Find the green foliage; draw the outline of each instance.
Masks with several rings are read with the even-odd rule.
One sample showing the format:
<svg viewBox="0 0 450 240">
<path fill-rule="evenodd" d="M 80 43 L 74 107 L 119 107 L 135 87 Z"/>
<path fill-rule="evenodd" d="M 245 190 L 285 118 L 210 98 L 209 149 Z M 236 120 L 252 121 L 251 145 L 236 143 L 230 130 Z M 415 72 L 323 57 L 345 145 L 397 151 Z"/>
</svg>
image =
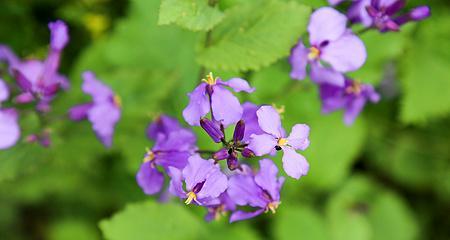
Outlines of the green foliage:
<svg viewBox="0 0 450 240">
<path fill-rule="evenodd" d="M 209 5 L 208 0 L 162 0 L 160 8 L 158 23 L 160 25 L 175 23 L 180 26 L 190 30 L 197 31 L 206 31 L 212 29 L 216 25 L 223 19 L 224 15 L 220 10 Z"/>
<path fill-rule="evenodd" d="M 116 214 L 111 219 L 100 222 L 100 227 L 104 235 L 105 239 L 111 240 L 118 239 L 140 239 L 144 240 L 149 239 L 167 240 L 172 239 L 196 239 L 203 230 L 201 220 L 194 216 L 186 207 L 179 204 L 163 204 L 152 202 L 143 202 L 141 203 L 129 204 L 123 211 Z"/>
<path fill-rule="evenodd" d="M 309 7 L 292 2 L 266 1 L 262 3 L 259 2 L 246 4 L 232 9 L 228 11 L 222 23 L 214 29 L 211 44 L 205 49 L 201 49 L 196 59 L 201 65 L 211 69 L 220 69 L 234 71 L 256 70 L 273 63 L 280 58 L 288 56 L 291 48 L 305 31 L 310 11 Z"/>
<path fill-rule="evenodd" d="M 444 13 L 437 12 L 436 17 L 428 20 L 420 24 L 418 31 L 414 35 L 415 41 L 411 43 L 402 63 L 401 61 L 400 68 L 402 75 L 401 79 L 402 87 L 404 93 L 400 115 L 401 120 L 405 123 L 423 123 L 433 118 L 445 117 L 450 111 L 450 98 L 448 97 L 450 86 L 450 72 L 449 68 L 450 50 L 442 45 L 450 38 L 450 17 Z"/>
</svg>

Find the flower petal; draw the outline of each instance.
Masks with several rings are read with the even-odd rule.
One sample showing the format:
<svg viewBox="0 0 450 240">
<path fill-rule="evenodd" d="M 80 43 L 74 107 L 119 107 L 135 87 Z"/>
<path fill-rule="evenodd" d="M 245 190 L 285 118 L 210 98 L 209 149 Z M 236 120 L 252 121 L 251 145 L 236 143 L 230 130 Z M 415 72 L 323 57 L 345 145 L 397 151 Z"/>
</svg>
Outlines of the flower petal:
<svg viewBox="0 0 450 240">
<path fill-rule="evenodd" d="M 0 109 L 0 149 L 6 149 L 15 145 L 19 139 L 20 135 L 20 128 L 18 124 L 18 116 L 17 112 L 13 109 Z"/>
<path fill-rule="evenodd" d="M 293 178 L 298 179 L 302 176 L 306 175 L 308 173 L 309 169 L 309 164 L 303 156 L 295 151 L 293 148 L 289 147 L 283 147 L 283 152 L 284 152 L 282 160 L 283 164 L 283 168 L 287 175 Z"/>
<path fill-rule="evenodd" d="M 168 174 L 171 178 L 169 185 L 169 191 L 170 193 L 183 199 L 186 198 L 186 192 L 183 190 L 182 185 L 183 185 L 182 180 L 182 174 L 181 170 L 178 169 L 173 167 L 168 167 Z"/>
<path fill-rule="evenodd" d="M 50 30 L 51 34 L 50 45 L 53 50 L 60 51 L 65 47 L 68 42 L 69 38 L 68 33 L 68 28 L 66 24 L 62 21 L 60 20 L 56 20 L 58 21 L 48 23 L 48 26 Z"/>
<path fill-rule="evenodd" d="M 194 126 L 200 126 L 200 119 L 204 116 L 209 112 L 209 100 L 205 90 L 206 86 L 205 82 L 201 84 L 195 88 L 192 92 L 188 94 L 189 98 L 189 103 L 187 107 L 183 111 L 183 116 L 185 120 L 189 125 Z"/>
<path fill-rule="evenodd" d="M 82 75 L 83 81 L 82 88 L 83 92 L 92 96 L 93 100 L 95 103 L 100 102 L 110 101 L 112 97 L 114 94 L 112 90 L 107 86 L 97 79 L 94 73 L 90 71 L 85 71 Z"/>
<path fill-rule="evenodd" d="M 219 165 L 214 165 L 212 162 L 208 161 L 211 164 L 211 168 L 206 177 L 206 180 L 202 188 L 198 193 L 197 195 L 199 199 L 206 198 L 216 198 L 225 191 L 228 187 L 228 179 L 226 175 L 222 173 L 219 167 Z"/>
<path fill-rule="evenodd" d="M 15 54 L 8 46 L 0 44 L 0 62 L 6 62 L 9 66 L 11 68 L 20 63 L 20 60 Z"/>
<path fill-rule="evenodd" d="M 147 133 L 147 137 L 152 140 L 156 140 L 157 135 L 161 133 L 167 135 L 172 131 L 176 131 L 182 129 L 182 127 L 178 121 L 178 120 L 172 117 L 165 115 L 160 115 L 154 120 L 156 121 L 151 122 L 147 128 L 146 133 Z"/>
<path fill-rule="evenodd" d="M 283 137 L 283 130 L 281 125 L 281 121 L 279 113 L 271 106 L 261 106 L 257 112 L 256 113 L 258 118 L 258 122 L 261 129 L 265 132 L 271 134 L 276 137 Z"/>
<path fill-rule="evenodd" d="M 87 118 L 89 109 L 94 105 L 91 103 L 85 103 L 87 104 L 83 104 L 77 105 L 69 109 L 69 117 L 71 120 L 78 121 L 83 120 Z"/>
<path fill-rule="evenodd" d="M 291 50 L 291 54 L 289 58 L 289 62 L 292 68 L 290 74 L 291 79 L 301 80 L 305 78 L 307 73 L 306 68 L 308 61 L 308 55 L 309 51 L 303 44 L 302 40 L 300 39 L 296 46 Z"/>
<path fill-rule="evenodd" d="M 264 211 L 264 209 L 260 209 L 253 212 L 249 212 L 239 211 L 241 210 L 233 212 L 231 216 L 230 217 L 230 223 L 243 220 L 249 219 L 257 216 L 263 213 Z"/>
<path fill-rule="evenodd" d="M 355 120 L 360 113 L 363 109 L 366 103 L 366 99 L 362 96 L 357 96 L 359 97 L 354 97 L 354 98 L 350 100 L 345 109 L 344 116 L 344 120 L 345 124 L 350 125 L 352 125 Z"/>
<path fill-rule="evenodd" d="M 275 200 L 279 199 L 279 196 L 280 190 L 277 177 L 278 171 L 278 169 L 276 165 L 269 159 L 263 159 L 259 161 L 260 168 L 254 179 L 255 179 L 256 184 L 269 193 L 271 197 Z"/>
<path fill-rule="evenodd" d="M 364 44 L 360 38 L 355 35 L 351 33 L 346 33 L 340 38 L 335 41 L 330 42 L 329 44 L 322 49 L 321 59 L 330 64 L 336 71 L 343 72 L 354 71 L 360 68 L 364 63 L 366 59 L 367 55 L 366 50 Z"/>
<path fill-rule="evenodd" d="M 305 150 L 310 145 L 309 136 L 310 129 L 308 125 L 304 124 L 297 124 L 292 127 L 291 133 L 287 139 L 288 140 L 288 144 L 294 148 L 294 149 Z"/>
<path fill-rule="evenodd" d="M 189 191 L 193 189 L 195 185 L 204 181 L 205 181 L 208 176 L 209 172 L 211 171 L 214 166 L 214 164 L 209 161 L 203 159 L 197 154 L 196 154 L 188 158 L 188 163 L 184 169 L 183 170 L 183 178 L 185 179 L 186 185 L 186 189 L 189 190 Z"/>
<path fill-rule="evenodd" d="M 138 184 L 145 194 L 150 195 L 160 192 L 162 188 L 164 181 L 164 177 L 162 173 L 158 171 L 155 167 L 152 167 L 152 163 L 149 161 L 142 164 L 136 176 L 136 179 Z"/>
<path fill-rule="evenodd" d="M 243 109 L 239 102 L 238 98 L 229 91 L 221 86 L 215 85 L 211 100 L 214 118 L 215 120 L 220 122 L 226 127 L 231 124 L 234 124 L 240 120 L 242 116 Z"/>
<path fill-rule="evenodd" d="M 267 154 L 268 154 L 274 149 L 277 144 L 277 140 L 272 135 L 266 134 L 257 135 L 253 134 L 250 138 L 250 142 L 248 146 L 249 149 L 253 151 L 256 156 L 261 156 Z"/>
<path fill-rule="evenodd" d="M 248 93 L 251 93 L 255 91 L 255 88 L 252 88 L 247 81 L 241 78 L 232 78 L 225 82 L 221 81 L 222 84 L 226 86 L 230 87 L 236 92 L 244 91 Z"/>
<path fill-rule="evenodd" d="M 253 207 L 258 207 L 263 208 L 268 204 L 267 200 L 263 198 L 262 194 L 262 190 L 255 182 L 252 175 L 235 174 L 229 178 L 227 193 L 234 202 L 238 205 L 242 206 L 249 205 Z"/>
<path fill-rule="evenodd" d="M 347 19 L 346 16 L 340 13 L 336 10 L 330 7 L 322 7 L 315 11 L 311 16 L 310 21 L 308 27 L 308 31 L 310 35 L 310 40 L 311 44 L 317 47 L 324 41 L 333 41 L 337 39 L 345 32 Z"/>
<path fill-rule="evenodd" d="M 256 113 L 256 112 L 259 108 L 260 107 L 250 102 L 246 102 L 241 106 L 243 107 L 243 111 L 242 120 L 244 120 L 245 125 L 245 129 L 244 136 L 242 140 L 242 142 L 248 142 L 252 134 L 262 134 L 264 133 L 260 127 L 259 126 L 258 119 Z"/>
<path fill-rule="evenodd" d="M 319 63 L 315 62 L 311 64 L 311 69 L 310 76 L 313 81 L 319 84 L 326 83 L 327 83 L 338 86 L 344 86 L 345 80 L 343 74 L 333 70 L 333 69 L 322 67 Z"/>
<path fill-rule="evenodd" d="M 101 104 L 96 104 L 91 108 L 89 109 L 88 114 L 88 118 L 92 125 L 93 129 L 100 140 L 106 147 L 110 147 L 112 144 L 113 135 L 115 126 L 119 119 L 121 114 L 120 109 L 116 107 L 113 103 L 106 102 Z"/>
<path fill-rule="evenodd" d="M 9 89 L 5 82 L 0 78 L 0 103 L 7 100 L 9 97 Z"/>
</svg>

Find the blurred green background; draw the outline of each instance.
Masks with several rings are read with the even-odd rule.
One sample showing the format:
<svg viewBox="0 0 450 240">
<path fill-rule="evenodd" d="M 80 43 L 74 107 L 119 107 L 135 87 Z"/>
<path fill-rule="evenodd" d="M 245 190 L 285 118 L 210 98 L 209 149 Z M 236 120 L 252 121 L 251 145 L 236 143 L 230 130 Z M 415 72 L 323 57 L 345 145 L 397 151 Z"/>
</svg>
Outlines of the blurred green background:
<svg viewBox="0 0 450 240">
<path fill-rule="evenodd" d="M 0 239 L 172 239 L 362 239 L 450 239 L 450 48 L 450 4 L 447 0 L 421 1 L 408 1 L 409 6 L 431 3 L 432 17 L 420 23 L 409 24 L 398 33 L 368 32 L 361 36 L 366 44 L 369 56 L 366 66 L 351 75 L 363 82 L 374 84 L 382 95 L 381 103 L 367 107 L 352 127 L 343 125 L 341 112 L 322 116 L 316 87 L 309 81 L 295 82 L 289 79 L 290 68 L 286 59 L 290 49 L 304 32 L 310 8 L 327 4 L 321 0 L 273 1 L 255 0 L 220 0 L 217 10 L 204 9 L 206 20 L 199 22 L 189 20 L 182 7 L 169 9 L 181 13 L 180 18 L 158 17 L 161 2 L 157 0 L 18 0 L 0 2 L 0 43 L 10 45 L 20 57 L 45 57 L 49 39 L 47 22 L 62 18 L 70 27 L 70 43 L 64 52 L 61 71 L 71 78 L 71 90 L 60 95 L 54 102 L 53 114 L 62 116 L 70 106 L 90 99 L 82 94 L 80 72 L 91 69 L 123 98 L 123 116 L 116 129 L 113 148 L 107 151 L 97 140 L 88 122 L 58 121 L 51 125 L 53 145 L 48 149 L 22 142 L 11 149 L 0 152 Z M 166 113 L 182 120 L 181 112 L 187 103 L 187 95 L 198 82 L 201 67 L 224 78 L 239 76 L 247 79 L 258 89 L 254 94 L 240 96 L 242 101 L 250 100 L 257 104 L 285 105 L 284 124 L 288 130 L 294 123 L 303 122 L 311 126 L 311 146 L 305 153 L 311 166 L 310 173 L 299 181 L 288 179 L 282 193 L 282 204 L 275 215 L 267 214 L 249 221 L 228 224 L 225 218 L 215 223 L 207 223 L 202 220 L 205 210 L 194 206 L 185 207 L 178 199 L 166 204 L 157 203 L 157 197 L 145 196 L 135 182 L 134 176 L 141 162 L 145 147 L 153 144 L 145 138 L 145 127 L 157 114 Z M 21 118 L 23 138 L 40 128 L 37 118 L 33 115 Z M 198 128 L 200 146 L 212 148 L 210 141 Z M 206 30 L 212 29 L 210 41 L 206 40 Z M 163 0 L 176 5 L 179 0 Z M 205 50 L 205 40 L 209 42 Z"/>
</svg>

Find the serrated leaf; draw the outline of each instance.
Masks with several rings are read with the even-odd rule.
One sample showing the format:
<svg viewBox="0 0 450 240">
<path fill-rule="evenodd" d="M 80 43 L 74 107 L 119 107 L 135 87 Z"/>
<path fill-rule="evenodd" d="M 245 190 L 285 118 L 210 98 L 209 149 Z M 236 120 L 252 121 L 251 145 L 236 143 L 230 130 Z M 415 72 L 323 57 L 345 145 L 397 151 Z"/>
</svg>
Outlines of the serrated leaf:
<svg viewBox="0 0 450 240">
<path fill-rule="evenodd" d="M 164 240 L 179 239 L 189 240 L 198 238 L 202 231 L 202 226 L 200 220 L 190 213 L 187 207 L 179 204 L 163 204 L 152 202 L 142 202 L 128 205 L 123 211 L 116 213 L 112 218 L 100 221 L 100 228 L 105 238 L 109 240 L 137 239 L 141 240 L 152 239 Z"/>
<path fill-rule="evenodd" d="M 310 8 L 293 2 L 284 2 L 271 1 L 263 3 L 252 3 L 233 8 L 228 13 L 222 23 L 218 25 L 213 32 L 212 43 L 209 47 L 200 51 L 196 60 L 202 65 L 211 69 L 219 69 L 235 71 L 255 70 L 268 65 L 283 57 L 288 56 L 291 48 L 305 31 L 310 12 Z"/>
<path fill-rule="evenodd" d="M 208 0 L 162 0 L 160 8 L 158 23 L 159 25 L 163 25 L 175 23 L 175 24 L 193 31 L 207 31 L 211 29 L 216 25 L 223 19 L 224 15 L 218 8 L 213 7 L 209 5 Z"/>
<path fill-rule="evenodd" d="M 416 39 L 411 45 L 400 66 L 402 75 L 401 80 L 403 93 L 400 118 L 405 123 L 412 123 L 416 124 L 423 123 L 431 119 L 447 116 L 450 111 L 450 73 L 449 63 L 450 55 L 450 51 L 448 47 L 443 47 L 450 37 L 450 18 L 446 14 L 441 16 L 428 19 L 421 23 L 419 29 L 414 37 Z"/>
</svg>

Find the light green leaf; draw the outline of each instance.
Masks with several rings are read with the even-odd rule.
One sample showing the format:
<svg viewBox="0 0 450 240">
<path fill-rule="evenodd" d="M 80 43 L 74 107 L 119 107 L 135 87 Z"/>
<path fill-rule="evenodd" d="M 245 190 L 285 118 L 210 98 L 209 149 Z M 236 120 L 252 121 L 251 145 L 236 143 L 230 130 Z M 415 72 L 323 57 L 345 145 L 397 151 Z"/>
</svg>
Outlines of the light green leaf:
<svg viewBox="0 0 450 240">
<path fill-rule="evenodd" d="M 426 20 L 420 24 L 419 29 L 414 36 L 415 41 L 411 43 L 407 52 L 401 64 L 401 83 L 403 93 L 400 118 L 405 123 L 423 123 L 430 119 L 443 117 L 447 116 L 450 111 L 450 70 L 449 65 L 450 61 L 450 49 L 446 45 L 450 36 L 450 17 L 444 14 Z"/>
<path fill-rule="evenodd" d="M 288 56 L 291 48 L 305 31 L 310 12 L 309 7 L 292 2 L 287 2 L 270 1 L 262 3 L 252 3 L 233 8 L 228 12 L 223 22 L 214 29 L 212 38 L 213 40 L 209 47 L 200 51 L 197 59 L 200 64 L 211 69 L 219 69 L 235 71 L 240 70 L 255 70 L 273 63 L 280 58 Z"/>
<path fill-rule="evenodd" d="M 95 226 L 90 225 L 89 222 L 85 222 L 81 220 L 77 219 L 62 219 L 64 220 L 58 219 L 60 220 L 52 225 L 50 230 L 48 239 L 53 240 L 81 240 L 79 239 L 88 240 L 92 240 L 101 239 L 97 236 L 97 232 Z"/>
<path fill-rule="evenodd" d="M 211 29 L 223 19 L 224 15 L 220 10 L 209 5 L 208 0 L 162 0 L 160 8 L 158 24 L 161 25 L 175 23 L 180 26 L 194 31 L 206 31 Z"/>
<path fill-rule="evenodd" d="M 163 204 L 152 202 L 142 202 L 128 205 L 123 211 L 115 214 L 112 218 L 100 221 L 100 228 L 106 240 L 113 240 L 133 239 L 146 240 L 151 239 L 160 240 L 185 239 L 183 240 L 198 239 L 203 229 L 200 220 L 189 212 L 188 208 L 179 204 Z"/>
</svg>

